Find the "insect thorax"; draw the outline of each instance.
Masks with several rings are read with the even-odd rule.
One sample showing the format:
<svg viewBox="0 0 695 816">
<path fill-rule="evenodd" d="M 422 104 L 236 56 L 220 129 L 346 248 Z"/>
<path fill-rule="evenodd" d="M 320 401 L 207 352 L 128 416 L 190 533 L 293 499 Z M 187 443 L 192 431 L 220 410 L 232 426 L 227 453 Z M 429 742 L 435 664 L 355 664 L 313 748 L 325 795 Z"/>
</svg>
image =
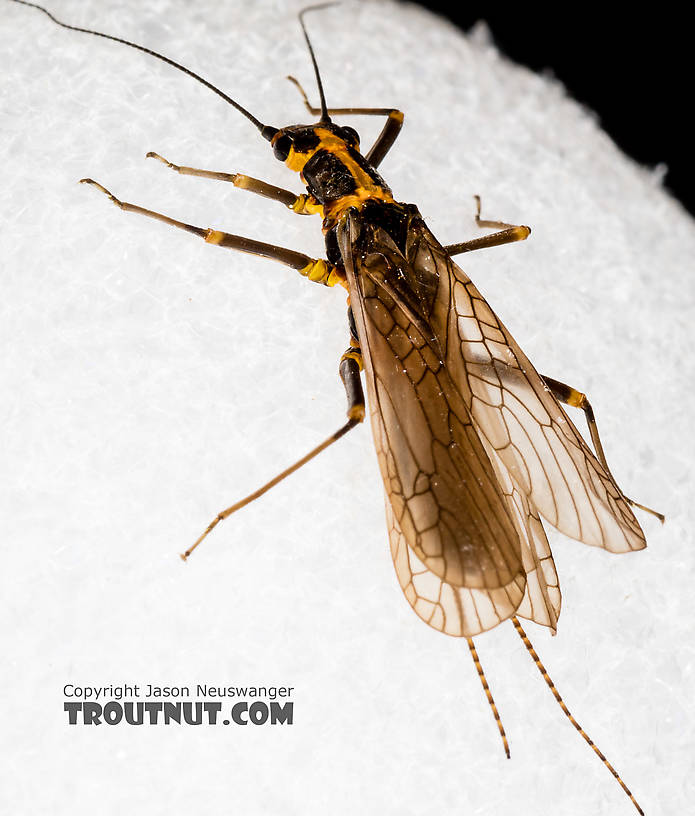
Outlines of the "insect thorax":
<svg viewBox="0 0 695 816">
<path fill-rule="evenodd" d="M 375 230 L 388 237 L 398 251 L 405 256 L 409 229 L 414 215 L 419 216 L 417 209 L 411 205 L 374 198 L 368 198 L 356 204 L 353 197 L 348 196 L 338 202 L 341 213 L 353 206 L 361 211 L 361 222 L 369 224 L 369 236 L 360 234 L 356 250 L 368 252 L 375 248 L 372 236 Z M 340 221 L 338 217 L 324 220 L 324 232 L 328 259 L 331 263 L 339 265 L 343 263 L 338 244 L 337 233 Z"/>
<path fill-rule="evenodd" d="M 391 190 L 378 173 L 356 149 L 343 144 L 339 149 L 321 148 L 314 153 L 304 166 L 302 175 L 308 190 L 326 209 L 333 210 L 337 205 L 341 211 L 346 206 L 340 206 L 341 200 L 348 198 L 363 201 L 371 199 L 386 201 L 392 201 Z"/>
<path fill-rule="evenodd" d="M 289 168 L 299 173 L 312 199 L 323 208 L 323 212 L 329 222 L 335 222 L 350 207 L 361 209 L 366 201 L 393 202 L 391 190 L 376 170 L 365 157 L 360 154 L 357 133 L 350 128 L 343 128 L 331 122 L 321 122 L 315 125 L 286 127 L 278 131 L 272 142 L 276 157 L 284 161 Z"/>
</svg>

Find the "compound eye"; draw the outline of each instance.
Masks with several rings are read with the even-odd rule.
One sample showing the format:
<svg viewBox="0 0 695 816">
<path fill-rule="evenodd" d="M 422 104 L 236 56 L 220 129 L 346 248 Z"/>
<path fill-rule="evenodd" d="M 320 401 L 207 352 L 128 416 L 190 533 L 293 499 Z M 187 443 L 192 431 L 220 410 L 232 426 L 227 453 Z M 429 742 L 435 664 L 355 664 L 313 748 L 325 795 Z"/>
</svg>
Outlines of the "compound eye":
<svg viewBox="0 0 695 816">
<path fill-rule="evenodd" d="M 349 145 L 354 146 L 358 145 L 360 140 L 359 135 L 355 129 L 349 126 L 341 127 L 343 137 Z"/>
<path fill-rule="evenodd" d="M 292 141 L 287 134 L 283 134 L 273 142 L 273 151 L 276 158 L 283 162 L 288 158 L 290 150 L 292 146 Z"/>
</svg>

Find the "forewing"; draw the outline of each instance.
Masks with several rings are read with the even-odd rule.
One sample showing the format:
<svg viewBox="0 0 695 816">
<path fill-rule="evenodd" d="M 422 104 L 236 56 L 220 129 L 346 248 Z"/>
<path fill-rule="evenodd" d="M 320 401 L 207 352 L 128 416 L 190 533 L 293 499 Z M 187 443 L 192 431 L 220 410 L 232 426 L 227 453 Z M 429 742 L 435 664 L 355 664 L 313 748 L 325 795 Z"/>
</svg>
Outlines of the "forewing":
<svg viewBox="0 0 695 816">
<path fill-rule="evenodd" d="M 376 447 L 387 496 L 387 514 L 392 555 L 401 587 L 417 614 L 431 626 L 449 634 L 472 636 L 517 613 L 555 630 L 561 603 L 558 578 L 539 514 L 569 536 L 616 553 L 644 548 L 644 536 L 623 494 L 584 441 L 551 392 L 477 290 L 430 233 L 415 208 L 407 208 L 411 215 L 404 244 L 397 246 L 386 230 L 362 220 L 356 213 L 348 217 L 338 235 L 350 286 L 352 306 L 362 346 Z"/>
<path fill-rule="evenodd" d="M 386 513 L 391 552 L 399 583 L 409 603 L 422 620 L 437 630 L 449 635 L 471 637 L 496 626 L 502 621 L 514 615 L 524 597 L 525 578 L 520 574 L 506 586 L 493 589 L 477 589 L 454 585 L 445 581 L 426 566 L 418 557 L 410 546 L 396 518 L 391 504 L 387 496 Z"/>
<path fill-rule="evenodd" d="M 440 285 L 430 321 L 434 335 L 439 339 L 449 375 L 456 383 L 477 429 L 489 447 L 496 452 L 519 490 L 548 522 L 570 537 L 615 553 L 641 549 L 646 546 L 644 535 L 628 503 L 611 476 L 599 462 L 560 405 L 504 326 L 469 279 L 445 252 L 421 220 L 411 231 L 406 254 L 412 266 L 437 269 Z"/>
<path fill-rule="evenodd" d="M 517 583 L 523 593 L 525 580 L 520 544 L 512 513 L 500 488 L 494 469 L 464 405 L 427 337 L 379 282 L 397 274 L 398 255 L 383 234 L 366 243 L 379 249 L 367 255 L 354 251 L 348 257 L 352 307 L 362 345 L 370 406 L 380 468 L 396 525 L 405 537 L 408 546 L 428 571 L 448 586 L 495 590 Z"/>
<path fill-rule="evenodd" d="M 499 462 L 500 483 L 508 506 L 513 512 L 521 548 L 524 576 L 518 575 L 505 586 L 493 589 L 479 589 L 453 585 L 445 581 L 426 566 L 417 556 L 398 522 L 387 492 L 386 513 L 391 552 L 399 583 L 409 603 L 421 619 L 434 628 L 448 635 L 471 637 L 492 628 L 515 614 L 549 627 L 555 632 L 560 611 L 561 599 L 557 575 L 549 545 L 538 514 L 531 509 L 527 499 L 514 485 Z M 381 417 L 373 414 L 372 420 L 379 457 L 387 455 L 388 442 Z"/>
</svg>

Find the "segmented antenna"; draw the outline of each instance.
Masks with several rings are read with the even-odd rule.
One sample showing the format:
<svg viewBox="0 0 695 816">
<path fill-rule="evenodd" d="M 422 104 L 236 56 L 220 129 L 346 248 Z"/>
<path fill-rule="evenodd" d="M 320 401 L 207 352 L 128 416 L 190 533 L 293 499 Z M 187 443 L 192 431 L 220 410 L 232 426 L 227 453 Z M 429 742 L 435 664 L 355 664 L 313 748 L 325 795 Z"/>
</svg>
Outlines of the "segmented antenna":
<svg viewBox="0 0 695 816">
<path fill-rule="evenodd" d="M 56 24 L 66 29 L 96 36 L 120 43 L 145 53 L 156 58 L 181 71 L 199 82 L 215 93 L 245 116 L 261 133 L 266 140 L 271 141 L 278 129 L 262 123 L 240 104 L 199 75 L 191 70 L 171 59 L 153 50 L 124 39 L 97 31 L 67 24 L 60 21 L 44 7 L 26 0 L 11 0 L 14 2 L 37 9 L 45 14 Z"/>
<path fill-rule="evenodd" d="M 575 728 L 615 778 L 632 802 L 639 813 L 644 816 L 644 812 L 616 770 L 572 715 L 563 700 L 516 616 L 511 619 L 516 630 L 542 676 L 562 710 Z"/>
<path fill-rule="evenodd" d="M 325 123 L 332 122 L 328 113 L 322 82 L 313 47 L 309 38 L 304 21 L 304 15 L 309 12 L 337 5 L 339 4 L 335 2 L 330 2 L 304 8 L 299 14 L 299 20 L 310 55 L 313 65 L 319 93 L 322 114 L 320 122 Z"/>
</svg>

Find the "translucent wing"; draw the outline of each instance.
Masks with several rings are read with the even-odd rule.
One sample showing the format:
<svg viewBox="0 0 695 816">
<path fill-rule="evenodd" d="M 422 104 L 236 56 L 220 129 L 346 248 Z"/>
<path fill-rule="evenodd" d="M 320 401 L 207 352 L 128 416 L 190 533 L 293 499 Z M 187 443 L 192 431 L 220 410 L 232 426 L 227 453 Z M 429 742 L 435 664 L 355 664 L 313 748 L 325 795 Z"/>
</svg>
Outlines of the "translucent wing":
<svg viewBox="0 0 695 816">
<path fill-rule="evenodd" d="M 459 387 L 477 429 L 486 442 L 497 454 L 521 492 L 549 523 L 571 538 L 618 553 L 641 549 L 646 546 L 644 535 L 628 503 L 619 488 L 597 459 L 564 411 L 512 337 L 468 278 L 444 251 L 420 219 L 410 232 L 406 255 L 415 268 L 435 269 L 440 283 L 436 306 L 431 315 L 430 326 L 441 344 L 449 374 Z"/>
<path fill-rule="evenodd" d="M 617 552 L 645 546 L 640 529 L 620 492 L 477 291 L 430 234 L 416 209 L 409 206 L 407 230 L 388 228 L 352 212 L 337 233 L 350 285 L 351 303 L 363 351 L 373 430 L 387 497 L 387 515 L 392 554 L 401 587 L 417 614 L 432 627 L 453 635 L 472 636 L 517 613 L 555 629 L 560 609 L 560 591 L 550 549 L 539 518 L 539 512 L 569 535 Z"/>
<path fill-rule="evenodd" d="M 450 585 L 484 589 L 502 589 L 523 578 L 524 574 L 517 530 L 512 515 L 486 451 L 457 392 L 446 377 L 446 371 L 416 327 L 408 321 L 377 285 L 365 278 L 362 302 L 368 327 L 368 343 L 371 357 L 380 362 L 371 369 L 368 384 L 375 431 L 380 437 L 377 447 L 379 462 L 394 516 L 413 550 L 428 570 Z M 380 265 L 378 258 L 371 272 L 378 272 Z M 358 326 L 365 320 L 356 316 Z"/>
<path fill-rule="evenodd" d="M 411 548 L 398 522 L 387 493 L 386 514 L 392 557 L 400 585 L 407 599 L 417 614 L 432 627 L 447 634 L 470 637 L 493 627 L 515 614 L 549 627 L 555 632 L 561 604 L 561 598 L 557 575 L 549 546 L 538 515 L 531 510 L 525 497 L 513 487 L 507 476 L 507 483 L 504 488 L 508 503 L 513 504 L 522 551 L 522 562 L 526 580 L 518 579 L 499 589 L 485 590 L 452 585 L 428 569 Z M 380 418 L 373 413 L 372 420 L 376 439 L 377 429 L 384 428 Z M 377 441 L 377 452 L 383 455 L 385 439 L 382 435 Z"/>
<path fill-rule="evenodd" d="M 498 461 L 499 465 L 497 469 L 501 485 L 505 494 L 513 504 L 517 515 L 517 525 L 522 543 L 523 566 L 527 577 L 525 594 L 517 610 L 518 615 L 549 627 L 555 634 L 561 606 L 561 596 L 558 578 L 549 544 L 539 516 L 529 500 L 514 484 L 502 464 L 491 454 L 493 461 Z"/>
<path fill-rule="evenodd" d="M 447 378 L 439 372 L 439 391 L 423 388 L 435 366 L 430 359 L 430 365 L 407 349 L 400 327 L 395 323 L 385 334 L 392 356 L 396 349 L 401 356 L 400 371 L 418 400 L 427 399 L 426 409 L 431 419 L 430 429 L 414 426 L 409 409 L 413 398 L 406 387 L 401 389 L 395 402 L 391 395 L 395 377 L 376 372 L 373 386 L 369 387 L 372 424 L 377 455 L 385 482 L 388 475 L 386 510 L 392 556 L 401 588 L 417 614 L 429 625 L 447 634 L 469 637 L 491 628 L 517 613 L 555 630 L 560 610 L 560 591 L 551 552 L 539 518 L 524 495 L 515 486 L 494 451 L 488 451 L 492 477 L 486 489 L 498 488 L 504 498 L 504 507 L 490 507 L 490 512 L 507 513 L 512 521 L 522 568 L 511 580 L 494 588 L 482 588 L 470 580 L 452 581 L 449 571 L 438 569 L 439 561 L 423 556 L 421 539 L 436 533 L 446 515 L 446 507 L 437 515 L 433 509 L 442 503 L 441 491 L 436 490 L 439 478 L 418 466 L 410 451 L 404 455 L 399 442 L 400 435 L 410 433 L 422 450 L 431 443 L 436 448 L 431 429 L 444 433 L 444 421 L 458 425 L 456 415 L 457 397 L 447 393 Z M 467 529 L 453 521 L 446 529 L 452 540 L 443 560 L 457 558 L 456 547 L 469 547 Z M 376 303 L 376 287 L 364 301 L 367 314 L 378 313 L 383 330 L 388 328 L 384 313 Z M 466 478 L 455 472 L 449 491 L 458 489 L 466 502 Z M 404 490 L 400 473 L 416 473 L 414 491 Z M 411 323 L 403 333 L 412 342 L 419 343 L 418 330 Z M 471 444 L 479 439 L 459 437 L 459 445 Z M 444 473 L 448 463 L 441 460 L 432 463 Z M 376 354 L 370 349 L 374 359 L 382 352 L 377 343 Z M 471 557 L 480 557 L 479 549 L 474 549 Z M 421 461 L 427 459 L 421 450 Z"/>
<path fill-rule="evenodd" d="M 375 252 L 361 269 L 359 297 L 353 299 L 353 308 L 367 356 L 368 386 L 378 456 L 388 498 L 387 510 L 394 561 L 403 590 L 417 613 L 433 627 L 454 635 L 474 635 L 513 615 L 523 600 L 530 568 L 528 552 L 522 548 L 516 504 L 502 490 L 497 472 L 471 420 L 469 412 L 427 337 L 370 274 L 383 283 L 400 261 Z M 389 249 L 387 235 L 376 235 L 369 243 Z"/>
<path fill-rule="evenodd" d="M 418 615 L 435 628 L 452 635 L 474 635 L 513 615 L 524 597 L 526 579 L 518 532 L 509 502 L 501 490 L 491 464 L 468 418 L 458 418 L 455 395 L 446 394 L 434 369 L 412 351 L 389 370 L 380 369 L 368 383 L 377 455 L 387 491 L 387 516 L 393 559 L 402 589 Z M 380 343 L 396 342 L 404 352 L 406 342 L 421 340 L 411 325 L 403 334 L 395 324 Z M 365 299 L 366 310 L 373 313 L 379 299 L 375 288 Z M 378 342 L 372 354 L 394 358 L 392 347 L 385 353 Z"/>
</svg>

